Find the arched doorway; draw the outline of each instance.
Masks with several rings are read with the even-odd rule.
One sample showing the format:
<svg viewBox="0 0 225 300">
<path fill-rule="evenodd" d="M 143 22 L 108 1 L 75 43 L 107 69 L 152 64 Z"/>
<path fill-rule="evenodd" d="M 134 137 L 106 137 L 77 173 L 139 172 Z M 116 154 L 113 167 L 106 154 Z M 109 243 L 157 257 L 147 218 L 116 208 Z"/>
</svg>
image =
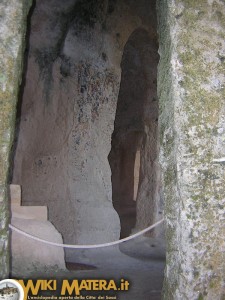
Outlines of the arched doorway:
<svg viewBox="0 0 225 300">
<path fill-rule="evenodd" d="M 158 112 L 157 89 L 157 67 L 159 58 L 157 53 L 158 47 L 156 38 L 149 35 L 147 31 L 141 28 L 134 31 L 129 38 L 125 46 L 121 64 L 121 68 L 122 72 L 120 90 L 118 98 L 117 109 L 112 137 L 112 147 L 109 156 L 109 161 L 112 172 L 112 192 L 113 204 L 120 217 L 121 223 L 121 238 L 129 235 L 134 227 L 140 229 L 148 226 L 155 221 L 160 210 L 159 192 L 160 186 L 160 175 L 158 163 Z"/>
</svg>

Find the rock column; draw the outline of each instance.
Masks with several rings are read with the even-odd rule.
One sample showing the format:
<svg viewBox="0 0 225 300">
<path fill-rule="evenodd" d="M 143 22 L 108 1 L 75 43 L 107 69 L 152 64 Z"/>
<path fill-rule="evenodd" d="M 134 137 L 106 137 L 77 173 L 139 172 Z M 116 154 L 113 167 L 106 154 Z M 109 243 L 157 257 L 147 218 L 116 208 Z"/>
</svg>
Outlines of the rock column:
<svg viewBox="0 0 225 300">
<path fill-rule="evenodd" d="M 26 17 L 32 1 L 24 0 L 2 0 L 0 3 L 1 18 L 0 19 L 0 279 L 8 277 L 9 269 L 8 231 L 8 184 L 9 156 L 13 138 L 16 107 L 18 88 L 21 81 L 23 50 L 24 37 L 26 28 Z"/>
<path fill-rule="evenodd" d="M 225 229 L 224 225 L 225 207 L 224 189 L 225 125 L 224 115 L 225 107 L 225 79 L 224 75 L 225 51 L 225 8 L 224 1 L 174 1 L 158 0 L 158 8 L 160 43 L 159 85 L 158 92 L 160 99 L 161 155 L 161 164 L 163 169 L 165 200 L 165 213 L 167 232 L 167 263 L 164 288 L 164 299 L 224 299 L 225 295 L 224 287 L 225 261 L 224 257 L 225 245 Z"/>
</svg>

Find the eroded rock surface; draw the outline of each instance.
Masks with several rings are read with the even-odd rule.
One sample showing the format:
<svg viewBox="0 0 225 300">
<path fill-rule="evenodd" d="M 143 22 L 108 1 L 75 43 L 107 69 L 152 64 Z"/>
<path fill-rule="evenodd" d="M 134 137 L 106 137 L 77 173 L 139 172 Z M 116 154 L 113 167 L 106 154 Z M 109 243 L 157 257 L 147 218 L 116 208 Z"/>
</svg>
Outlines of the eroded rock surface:
<svg viewBox="0 0 225 300">
<path fill-rule="evenodd" d="M 10 164 L 9 162 L 10 152 L 12 145 L 14 130 L 15 114 L 18 91 L 19 85 L 21 81 L 24 37 L 26 29 L 26 17 L 32 1 L 22 0 L 2 0 L 0 3 L 1 18 L 0 16 L 0 278 L 8 278 L 9 268 L 8 226 L 8 173 Z"/>
<path fill-rule="evenodd" d="M 158 6 L 160 29 L 160 52 L 162 57 L 159 67 L 159 82 L 161 138 L 161 162 L 163 169 L 165 196 L 165 213 L 167 224 L 167 263 L 164 299 L 201 299 L 214 300 L 224 299 L 225 295 L 224 285 L 225 263 L 224 257 L 225 241 L 224 212 L 225 214 L 224 181 L 225 176 L 223 162 L 225 145 L 224 134 L 225 129 L 224 116 L 225 81 L 224 70 L 225 45 L 224 40 L 225 18 L 225 7 L 223 1 L 204 1 L 158 1 Z"/>
<path fill-rule="evenodd" d="M 113 206 L 112 199 L 111 171 L 108 158 L 111 148 L 111 140 L 114 126 L 121 76 L 121 69 L 120 65 L 125 44 L 136 29 L 142 28 L 149 41 L 144 51 L 148 51 L 150 44 L 156 42 L 156 17 L 154 7 L 154 2 L 143 0 L 138 3 L 126 1 L 64 1 L 55 0 L 53 1 L 37 1 L 30 22 L 30 33 L 26 75 L 23 96 L 21 100 L 21 110 L 16 151 L 14 162 L 13 182 L 22 185 L 22 196 L 24 205 L 47 205 L 49 209 L 49 218 L 61 233 L 66 243 L 80 243 L 85 244 L 105 242 L 118 239 L 120 235 L 120 222 L 119 217 Z M 143 227 L 150 222 L 146 219 L 139 227 Z M 152 101 L 153 97 L 149 97 L 146 101 Z M 158 48 L 154 46 L 155 54 Z M 152 79 L 156 77 L 155 71 Z M 154 60 L 155 55 L 150 59 Z"/>
</svg>

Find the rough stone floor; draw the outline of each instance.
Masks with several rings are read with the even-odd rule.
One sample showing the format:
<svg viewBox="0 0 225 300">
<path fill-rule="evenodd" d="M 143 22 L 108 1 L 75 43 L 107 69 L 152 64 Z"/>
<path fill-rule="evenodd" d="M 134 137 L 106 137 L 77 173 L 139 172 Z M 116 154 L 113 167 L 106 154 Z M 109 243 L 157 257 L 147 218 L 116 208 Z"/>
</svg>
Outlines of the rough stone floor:
<svg viewBox="0 0 225 300">
<path fill-rule="evenodd" d="M 110 247 L 102 249 L 100 248 L 96 250 L 73 250 L 69 253 L 70 261 L 69 265 L 71 270 L 69 271 L 63 271 L 55 270 L 51 273 L 47 272 L 41 273 L 41 278 L 72 279 L 113 279 L 118 282 L 122 278 L 130 282 L 130 287 L 128 292 L 118 292 L 110 294 L 110 296 L 117 295 L 117 300 L 160 300 L 164 274 L 165 260 L 165 248 L 163 240 L 144 237 L 140 237 L 122 244 L 118 247 Z M 40 278 L 40 274 L 36 273 L 30 274 L 30 278 Z M 109 293 L 97 292 L 97 295 L 109 295 Z M 92 294 L 88 292 L 87 295 Z"/>
<path fill-rule="evenodd" d="M 83 279 L 87 278 L 90 279 L 94 278 L 103 279 L 112 279 L 119 280 L 123 278 L 129 281 L 131 285 L 128 292 L 117 292 L 117 300 L 160 300 L 163 281 L 165 262 L 165 250 L 164 243 L 160 240 L 143 237 L 139 237 L 139 238 L 122 244 L 119 251 L 119 247 L 111 247 L 103 249 L 91 250 L 73 250 L 72 256 L 70 252 L 70 267 L 74 266 L 74 268 L 82 269 L 84 270 L 71 271 L 67 273 L 61 273 L 60 277 L 68 279 L 71 278 L 76 279 L 78 278 Z"/>
</svg>

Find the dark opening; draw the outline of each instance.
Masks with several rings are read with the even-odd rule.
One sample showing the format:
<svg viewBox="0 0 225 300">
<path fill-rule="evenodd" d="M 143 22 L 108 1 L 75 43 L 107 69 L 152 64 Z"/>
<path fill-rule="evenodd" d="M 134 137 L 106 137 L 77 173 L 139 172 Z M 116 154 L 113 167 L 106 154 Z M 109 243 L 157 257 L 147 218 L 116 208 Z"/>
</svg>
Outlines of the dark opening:
<svg viewBox="0 0 225 300">
<path fill-rule="evenodd" d="M 156 217 L 157 211 L 157 192 L 159 188 L 157 185 L 157 179 L 159 176 L 159 168 L 157 167 L 158 147 L 157 135 L 158 115 L 157 86 L 157 66 L 158 62 L 157 45 L 157 41 L 149 35 L 147 31 L 143 29 L 136 29 L 130 37 L 125 46 L 121 64 L 122 74 L 113 134 L 112 137 L 112 147 L 109 156 L 109 161 L 112 173 L 112 194 L 113 204 L 120 217 L 121 223 L 121 238 L 129 235 L 134 227 L 140 223 L 140 227 L 146 226 L 153 222 Z"/>
</svg>

